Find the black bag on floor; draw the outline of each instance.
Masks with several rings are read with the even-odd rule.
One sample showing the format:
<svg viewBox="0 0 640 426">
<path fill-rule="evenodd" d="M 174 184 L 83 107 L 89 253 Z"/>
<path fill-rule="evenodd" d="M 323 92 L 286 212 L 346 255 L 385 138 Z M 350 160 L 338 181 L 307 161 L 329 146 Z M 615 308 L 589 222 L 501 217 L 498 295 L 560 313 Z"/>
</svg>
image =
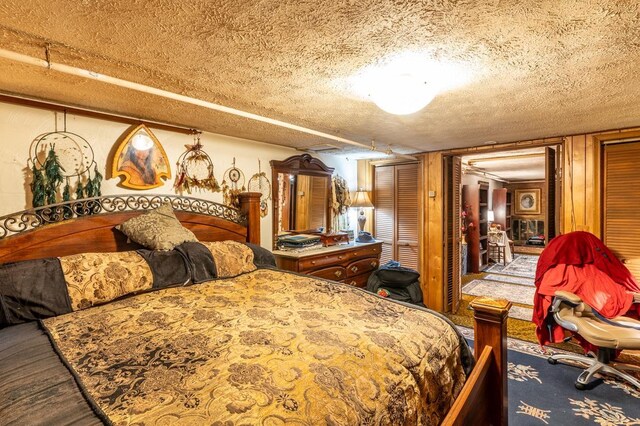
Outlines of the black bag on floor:
<svg viewBox="0 0 640 426">
<path fill-rule="evenodd" d="M 390 261 L 371 274 L 367 283 L 367 290 L 369 291 L 391 299 L 423 306 L 422 301 L 422 293 L 419 281 L 420 274 L 416 271 L 409 268 L 401 267 L 398 261 Z"/>
</svg>

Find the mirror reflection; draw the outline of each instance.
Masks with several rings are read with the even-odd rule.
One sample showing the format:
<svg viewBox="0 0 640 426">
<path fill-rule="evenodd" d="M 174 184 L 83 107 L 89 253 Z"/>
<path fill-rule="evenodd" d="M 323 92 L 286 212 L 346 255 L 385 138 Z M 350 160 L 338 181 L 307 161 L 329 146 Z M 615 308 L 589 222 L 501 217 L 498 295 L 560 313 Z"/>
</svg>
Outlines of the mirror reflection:
<svg viewBox="0 0 640 426">
<path fill-rule="evenodd" d="M 327 214 L 329 198 L 328 190 L 330 182 L 327 176 L 312 176 L 300 174 L 279 173 L 277 177 L 280 207 L 279 209 L 277 233 L 292 231 L 325 230 L 327 226 Z"/>
</svg>

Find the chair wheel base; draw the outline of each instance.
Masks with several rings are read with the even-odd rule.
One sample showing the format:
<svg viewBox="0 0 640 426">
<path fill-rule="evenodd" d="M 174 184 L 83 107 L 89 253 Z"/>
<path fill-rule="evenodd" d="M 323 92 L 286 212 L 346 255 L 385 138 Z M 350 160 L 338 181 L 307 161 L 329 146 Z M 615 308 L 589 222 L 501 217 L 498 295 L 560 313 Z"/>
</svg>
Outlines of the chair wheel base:
<svg viewBox="0 0 640 426">
<path fill-rule="evenodd" d="M 579 382 L 575 382 L 575 388 L 582 391 L 587 389 L 587 385 Z"/>
</svg>

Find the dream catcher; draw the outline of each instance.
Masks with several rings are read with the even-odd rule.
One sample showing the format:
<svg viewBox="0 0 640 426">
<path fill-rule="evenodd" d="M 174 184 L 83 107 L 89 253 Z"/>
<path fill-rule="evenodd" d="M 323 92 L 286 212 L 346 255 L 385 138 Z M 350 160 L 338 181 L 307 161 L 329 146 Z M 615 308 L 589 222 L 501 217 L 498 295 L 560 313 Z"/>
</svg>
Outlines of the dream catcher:
<svg viewBox="0 0 640 426">
<path fill-rule="evenodd" d="M 261 217 L 265 217 L 268 213 L 268 200 L 271 199 L 271 184 L 265 173 L 261 171 L 261 163 L 258 159 L 259 167 L 259 172 L 251 177 L 248 183 L 248 190 L 251 192 L 257 192 L 261 193 L 260 204 L 260 211 Z"/>
<path fill-rule="evenodd" d="M 59 202 L 60 186 L 65 183 L 61 196 L 61 201 L 70 201 L 72 190 L 71 185 L 75 182 L 75 199 L 95 197 L 101 195 L 101 185 L 103 177 L 98 170 L 94 157 L 93 149 L 85 139 L 77 134 L 66 131 L 66 111 L 64 117 L 64 130 L 45 133 L 36 137 L 31 145 L 28 163 L 32 173 L 32 181 L 30 185 L 33 197 L 32 204 L 34 208 Z"/>
<path fill-rule="evenodd" d="M 222 184 L 223 198 L 225 204 L 231 207 L 238 208 L 240 207 L 239 196 L 240 193 L 246 191 L 245 184 L 245 176 L 243 172 L 236 167 L 236 162 L 234 157 L 232 165 L 224 174 Z"/>
<path fill-rule="evenodd" d="M 221 188 L 214 176 L 214 168 L 210 157 L 203 149 L 200 139 L 200 133 L 194 135 L 194 144 L 186 145 L 187 151 L 180 156 L 177 163 L 178 169 L 174 186 L 175 190 L 181 194 L 186 191 L 190 195 L 193 188 L 201 190 L 208 190 L 212 192 L 220 192 Z"/>
<path fill-rule="evenodd" d="M 332 184 L 333 188 L 332 193 L 332 207 L 334 222 L 334 229 L 345 229 L 349 227 L 348 221 L 348 217 L 346 214 L 349 207 L 352 203 L 348 186 L 346 180 L 337 174 L 336 176 L 332 178 Z"/>
</svg>

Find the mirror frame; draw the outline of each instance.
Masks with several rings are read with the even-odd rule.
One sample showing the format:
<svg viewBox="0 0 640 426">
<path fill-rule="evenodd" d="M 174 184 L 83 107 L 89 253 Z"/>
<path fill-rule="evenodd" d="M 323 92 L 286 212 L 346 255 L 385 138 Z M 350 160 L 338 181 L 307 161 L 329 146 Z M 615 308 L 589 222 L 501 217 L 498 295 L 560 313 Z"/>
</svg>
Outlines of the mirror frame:
<svg viewBox="0 0 640 426">
<path fill-rule="evenodd" d="M 275 250 L 278 231 L 278 219 L 280 200 L 278 190 L 278 173 L 286 174 L 315 176 L 322 177 L 327 177 L 327 207 L 325 215 L 327 225 L 324 232 L 331 232 L 331 211 L 332 189 L 332 176 L 334 168 L 326 166 L 322 161 L 307 154 L 293 156 L 281 161 L 271 159 L 270 163 L 272 170 L 272 223 L 273 247 Z"/>
</svg>

